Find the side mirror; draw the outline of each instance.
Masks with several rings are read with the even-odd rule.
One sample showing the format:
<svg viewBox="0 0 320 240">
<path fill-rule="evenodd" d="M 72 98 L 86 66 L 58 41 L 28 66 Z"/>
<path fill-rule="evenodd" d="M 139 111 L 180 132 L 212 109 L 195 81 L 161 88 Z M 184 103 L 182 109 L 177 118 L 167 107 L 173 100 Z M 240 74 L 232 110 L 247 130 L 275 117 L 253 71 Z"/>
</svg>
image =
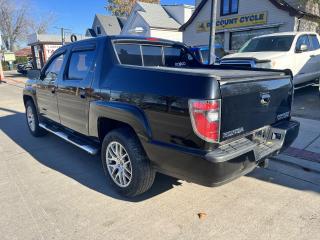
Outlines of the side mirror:
<svg viewBox="0 0 320 240">
<path fill-rule="evenodd" d="M 300 52 L 304 52 L 308 50 L 308 46 L 305 44 L 301 44 L 297 50 L 297 52 L 302 53 Z"/>
<path fill-rule="evenodd" d="M 27 74 L 28 79 L 33 80 L 39 80 L 41 75 L 41 71 L 37 69 L 31 69 L 33 70 L 29 70 Z"/>
</svg>

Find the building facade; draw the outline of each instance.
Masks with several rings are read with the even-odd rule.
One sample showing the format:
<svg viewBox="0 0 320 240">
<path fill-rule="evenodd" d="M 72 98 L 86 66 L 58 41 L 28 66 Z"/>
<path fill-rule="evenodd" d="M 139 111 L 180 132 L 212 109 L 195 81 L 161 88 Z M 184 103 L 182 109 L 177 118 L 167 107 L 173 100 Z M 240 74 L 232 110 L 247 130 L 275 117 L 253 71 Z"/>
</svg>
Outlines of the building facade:
<svg viewBox="0 0 320 240">
<path fill-rule="evenodd" d="M 225 51 L 236 51 L 248 40 L 256 36 L 277 32 L 298 31 L 318 31 L 319 8 L 313 4 L 309 3 L 302 6 L 299 0 L 291 0 L 287 1 L 277 0 L 218 0 L 216 31 L 216 42 L 224 46 Z M 183 33 L 183 42 L 190 46 L 203 45 L 208 45 L 210 28 L 210 17 L 211 1 L 207 0 L 196 0 L 196 9 L 191 17 L 180 29 Z"/>
<path fill-rule="evenodd" d="M 179 29 L 191 16 L 195 7 L 188 5 L 165 5 L 155 4 L 149 3 L 137 2 L 133 8 L 121 32 L 122 35 L 135 35 L 147 37 L 154 37 L 166 39 L 176 41 L 182 42 L 183 37 L 182 33 Z"/>
<path fill-rule="evenodd" d="M 34 65 L 37 69 L 41 69 L 50 57 L 58 48 L 62 46 L 62 37 L 58 35 L 46 34 L 39 34 L 35 33 L 28 36 L 28 44 L 31 48 L 32 57 L 33 61 L 33 67 Z M 71 36 L 65 36 L 64 39 L 64 43 L 70 43 L 71 41 Z M 77 40 L 81 40 L 87 38 L 82 35 L 76 35 Z"/>
<path fill-rule="evenodd" d="M 126 21 L 126 18 L 119 17 L 113 16 L 109 16 L 100 14 L 96 14 L 93 21 L 92 26 L 92 27 L 87 29 L 86 31 L 86 35 L 87 37 L 108 36 L 115 35 L 119 35 Z"/>
</svg>

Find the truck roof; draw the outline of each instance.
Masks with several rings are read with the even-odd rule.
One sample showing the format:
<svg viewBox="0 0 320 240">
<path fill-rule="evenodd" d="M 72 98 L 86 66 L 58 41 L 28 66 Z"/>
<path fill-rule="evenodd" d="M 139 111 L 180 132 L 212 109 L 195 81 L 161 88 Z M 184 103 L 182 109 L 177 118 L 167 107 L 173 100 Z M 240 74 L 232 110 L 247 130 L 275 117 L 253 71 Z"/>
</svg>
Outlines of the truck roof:
<svg viewBox="0 0 320 240">
<path fill-rule="evenodd" d="M 93 40 L 101 40 L 105 39 L 116 40 L 129 40 L 134 42 L 135 41 L 145 41 L 161 43 L 172 44 L 177 44 L 184 45 L 183 43 L 179 42 L 177 42 L 165 39 L 150 37 L 137 36 L 127 35 L 113 35 L 109 36 L 103 36 L 91 38 L 89 38 L 82 40 L 77 41 L 72 43 L 66 44 L 66 46 L 75 45 L 78 43 L 87 42 L 89 42 Z"/>
</svg>

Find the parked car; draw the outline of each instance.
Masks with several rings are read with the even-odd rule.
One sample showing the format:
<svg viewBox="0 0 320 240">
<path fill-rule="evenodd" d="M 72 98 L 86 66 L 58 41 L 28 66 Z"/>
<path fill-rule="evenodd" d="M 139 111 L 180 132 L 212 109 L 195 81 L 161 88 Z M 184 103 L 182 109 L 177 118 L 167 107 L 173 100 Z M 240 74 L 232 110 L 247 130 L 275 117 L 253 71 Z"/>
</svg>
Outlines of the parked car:
<svg viewBox="0 0 320 240">
<path fill-rule="evenodd" d="M 32 60 L 30 60 L 24 63 L 17 64 L 17 72 L 23 74 L 27 74 L 28 71 L 33 69 L 33 65 Z"/>
<path fill-rule="evenodd" d="M 293 80 L 295 85 L 304 84 L 317 80 L 320 76 L 320 50 L 319 35 L 311 32 L 283 32 L 256 37 L 247 42 L 239 51 L 238 53 L 232 54 L 225 57 L 221 60 L 221 65 L 231 65 L 257 68 L 280 69 L 286 69 L 291 71 L 293 75 Z"/>
<path fill-rule="evenodd" d="M 198 61 L 204 64 L 208 64 L 209 54 L 209 46 L 205 45 L 201 46 L 195 46 L 190 48 L 190 50 L 195 56 Z M 216 44 L 215 47 L 215 53 L 216 57 L 215 62 L 218 64 L 222 57 L 223 57 L 228 54 L 224 51 L 224 47 L 220 44 Z"/>
<path fill-rule="evenodd" d="M 202 65 L 196 60 L 185 45 L 165 40 L 116 36 L 94 38 L 65 45 L 56 51 L 44 67 L 39 76 L 27 82 L 23 92 L 23 99 L 26 109 L 26 117 L 28 128 L 33 136 L 38 137 L 50 132 L 84 150 L 91 154 L 101 153 L 102 164 L 106 175 L 112 185 L 124 196 L 135 196 L 146 191 L 152 186 L 157 171 L 165 174 L 208 186 L 219 186 L 251 171 L 258 165 L 264 166 L 267 158 L 278 153 L 290 145 L 297 136 L 299 129 L 299 123 L 290 119 L 293 89 L 291 76 L 282 71 L 262 70 L 238 70 L 230 67 Z M 39 72 L 31 71 L 34 75 Z"/>
</svg>

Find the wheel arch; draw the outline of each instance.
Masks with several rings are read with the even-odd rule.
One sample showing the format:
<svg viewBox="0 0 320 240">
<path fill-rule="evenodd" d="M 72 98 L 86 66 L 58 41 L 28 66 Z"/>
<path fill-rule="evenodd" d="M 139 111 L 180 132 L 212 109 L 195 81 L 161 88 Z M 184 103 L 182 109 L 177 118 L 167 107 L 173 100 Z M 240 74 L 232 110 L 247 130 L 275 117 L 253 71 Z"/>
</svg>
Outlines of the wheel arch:
<svg viewBox="0 0 320 240">
<path fill-rule="evenodd" d="M 125 103 L 98 101 L 90 103 L 89 124 L 89 133 L 91 136 L 95 136 L 102 140 L 105 135 L 110 131 L 114 129 L 122 127 L 126 127 L 132 130 L 140 138 L 138 139 L 148 141 L 152 138 L 151 129 L 144 113 L 141 109 L 135 106 Z"/>
</svg>

